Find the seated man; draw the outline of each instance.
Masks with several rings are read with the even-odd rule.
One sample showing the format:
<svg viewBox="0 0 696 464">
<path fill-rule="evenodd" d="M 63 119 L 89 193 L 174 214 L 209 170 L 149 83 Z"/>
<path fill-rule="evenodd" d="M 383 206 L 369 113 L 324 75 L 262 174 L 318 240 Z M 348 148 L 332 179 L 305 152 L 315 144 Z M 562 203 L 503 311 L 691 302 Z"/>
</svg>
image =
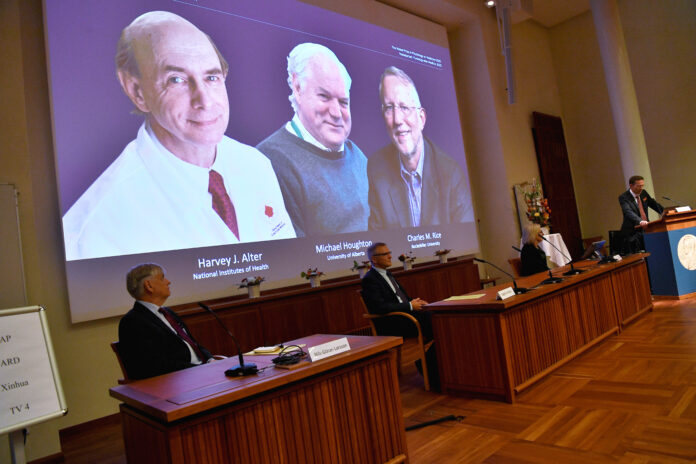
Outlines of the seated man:
<svg viewBox="0 0 696 464">
<path fill-rule="evenodd" d="M 128 376 L 132 379 L 142 379 L 179 370 L 213 360 L 212 355 L 194 339 L 183 321 L 171 310 L 162 306 L 170 294 L 170 282 L 166 279 L 163 268 L 156 264 L 141 264 L 131 269 L 126 278 L 127 290 L 136 301 L 133 307 L 121 320 L 119 326 L 119 351 Z"/>
<path fill-rule="evenodd" d="M 433 339 L 433 335 L 430 312 L 420 310 L 429 303 L 419 298 L 410 298 L 404 289 L 387 269 L 391 266 L 391 252 L 385 243 L 377 242 L 366 249 L 368 257 L 372 264 L 372 268 L 366 273 L 362 280 L 362 295 L 368 310 L 372 314 L 386 314 L 390 312 L 405 312 L 415 317 L 421 326 L 424 343 Z M 404 317 L 396 316 L 374 320 L 378 335 L 401 336 L 405 338 L 417 336 L 417 331 L 415 326 Z M 426 354 L 429 374 L 433 388 L 438 388 L 437 360 L 435 356 L 435 349 L 430 348 Z M 417 366 L 420 372 L 420 363 L 416 362 Z"/>
<path fill-rule="evenodd" d="M 372 264 L 372 268 L 367 272 L 361 282 L 363 298 L 370 314 L 386 314 L 390 312 L 405 312 L 411 314 L 420 322 L 425 342 L 433 339 L 430 321 L 430 314 L 426 312 L 419 312 L 427 302 L 419 298 L 411 299 L 404 289 L 387 269 L 391 266 L 391 252 L 385 243 L 377 242 L 370 246 L 367 251 L 368 258 Z M 382 335 L 390 335 L 406 337 L 412 337 L 417 335 L 415 326 L 404 318 L 394 317 L 375 321 L 378 333 Z"/>
</svg>

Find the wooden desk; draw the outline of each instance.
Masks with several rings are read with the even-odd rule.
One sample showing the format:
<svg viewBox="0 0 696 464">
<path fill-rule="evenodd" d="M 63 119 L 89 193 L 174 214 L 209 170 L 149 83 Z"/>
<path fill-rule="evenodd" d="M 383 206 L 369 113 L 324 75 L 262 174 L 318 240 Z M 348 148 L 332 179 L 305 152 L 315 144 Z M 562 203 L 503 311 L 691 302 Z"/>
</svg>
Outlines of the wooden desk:
<svg viewBox="0 0 696 464">
<path fill-rule="evenodd" d="M 258 375 L 242 378 L 226 378 L 223 371 L 239 361 L 233 358 L 111 388 L 110 395 L 120 400 L 127 459 L 130 464 L 137 463 L 304 463 L 314 462 L 381 463 L 407 454 L 405 434 L 396 368 L 396 347 L 401 344 L 401 338 L 347 336 L 351 351 L 291 370 L 269 367 Z M 314 335 L 288 343 L 306 343 L 306 348 L 342 337 L 335 335 Z M 270 365 L 273 356 L 247 356 L 244 361 L 255 362 L 260 369 Z"/>
<path fill-rule="evenodd" d="M 542 286 L 500 302 L 495 299 L 497 291 L 511 284 L 502 285 L 473 292 L 484 296 L 475 300 L 441 301 L 427 306 L 433 313 L 433 328 L 442 388 L 444 392 L 451 394 L 475 394 L 500 398 L 514 403 L 515 395 L 607 337 L 621 330 L 623 326 L 652 307 L 644 254 L 629 257 L 618 263 L 600 265 L 588 261 L 575 266 L 587 270 L 582 274 L 565 278 L 562 283 Z M 547 277 L 547 272 L 517 280 L 520 287 L 534 287 Z M 559 275 L 569 267 L 557 269 L 554 275 Z"/>
</svg>

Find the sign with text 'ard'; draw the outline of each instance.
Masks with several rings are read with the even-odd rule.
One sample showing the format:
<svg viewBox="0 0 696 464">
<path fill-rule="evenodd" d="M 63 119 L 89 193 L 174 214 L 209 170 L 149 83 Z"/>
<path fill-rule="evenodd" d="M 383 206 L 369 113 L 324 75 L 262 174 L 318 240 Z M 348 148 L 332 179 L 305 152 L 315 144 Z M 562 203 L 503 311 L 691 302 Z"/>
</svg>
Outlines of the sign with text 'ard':
<svg viewBox="0 0 696 464">
<path fill-rule="evenodd" d="M 55 361 L 44 309 L 39 306 L 0 310 L 0 435 L 18 430 L 65 414 L 67 410 Z"/>
</svg>

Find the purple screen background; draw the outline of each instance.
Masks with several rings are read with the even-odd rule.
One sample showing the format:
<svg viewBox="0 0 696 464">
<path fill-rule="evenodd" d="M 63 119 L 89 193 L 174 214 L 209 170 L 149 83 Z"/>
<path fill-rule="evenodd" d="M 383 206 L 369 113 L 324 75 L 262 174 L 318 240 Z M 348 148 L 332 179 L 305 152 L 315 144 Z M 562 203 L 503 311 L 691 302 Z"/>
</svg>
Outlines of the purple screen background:
<svg viewBox="0 0 696 464">
<path fill-rule="evenodd" d="M 427 115 L 425 134 L 467 170 L 449 53 L 449 49 L 296 1 L 203 0 L 187 2 L 165 0 L 132 0 L 104 1 L 63 0 L 44 4 L 57 171 L 62 216 L 134 137 L 144 118 L 131 114 L 133 106 L 121 89 L 115 76 L 114 53 L 121 30 L 140 14 L 154 10 L 170 11 L 187 19 L 211 36 L 230 65 L 227 86 L 230 103 L 230 120 L 226 135 L 254 147 L 291 118 L 293 113 L 288 98 L 286 58 L 292 47 L 303 42 L 314 42 L 328 46 L 345 65 L 352 78 L 351 97 L 352 130 L 349 137 L 368 156 L 390 142 L 379 107 L 378 86 L 380 76 L 385 67 L 394 65 L 404 70 L 414 80 Z M 164 265 L 176 287 L 171 303 L 228 294 L 242 276 L 234 276 L 226 281 L 191 281 L 195 256 L 265 250 L 270 271 L 262 274 L 269 280 L 289 279 L 309 264 L 326 272 L 349 269 L 354 258 L 328 262 L 315 253 L 314 245 L 329 240 L 315 237 L 286 241 L 233 245 L 206 250 L 187 250 L 66 262 L 73 322 L 121 314 L 127 309 L 130 299 L 124 290 L 123 277 L 128 267 L 146 260 L 154 260 Z M 478 245 L 473 222 L 438 228 L 448 231 L 439 247 L 470 253 L 477 251 Z M 396 254 L 408 250 L 407 230 L 343 234 L 339 239 L 386 240 Z M 441 69 L 400 57 L 392 45 L 439 59 Z M 107 300 L 99 312 L 89 306 L 89 290 L 97 278 Z M 426 256 L 432 256 L 432 246 Z"/>
</svg>

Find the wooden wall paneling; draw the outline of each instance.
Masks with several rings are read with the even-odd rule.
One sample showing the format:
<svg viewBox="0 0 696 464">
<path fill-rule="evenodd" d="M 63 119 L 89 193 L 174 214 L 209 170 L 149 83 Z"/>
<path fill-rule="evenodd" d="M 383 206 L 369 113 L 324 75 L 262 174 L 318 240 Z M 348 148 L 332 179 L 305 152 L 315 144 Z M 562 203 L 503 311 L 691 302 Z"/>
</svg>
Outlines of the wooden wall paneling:
<svg viewBox="0 0 696 464">
<path fill-rule="evenodd" d="M 447 272 L 450 282 L 450 295 L 461 295 L 479 290 L 481 287 L 479 273 L 477 264 L 470 260 L 459 272 Z"/>
<path fill-rule="evenodd" d="M 366 321 L 363 317 L 363 308 L 356 291 L 351 287 L 342 287 L 333 292 L 321 292 L 322 307 L 325 308 L 324 315 L 326 323 L 325 333 L 336 333 L 338 334 L 349 333 L 362 326 L 366 325 Z"/>
<path fill-rule="evenodd" d="M 357 291 L 360 287 L 360 279 L 356 276 L 329 279 L 318 288 L 311 288 L 305 284 L 279 289 L 264 291 L 259 299 L 248 299 L 239 295 L 205 301 L 223 320 L 232 333 L 239 339 L 242 350 L 247 351 L 257 346 L 274 344 L 316 333 L 369 334 L 369 326 L 362 316 L 362 307 L 357 299 Z M 471 258 L 457 258 L 444 264 L 430 263 L 420 264 L 408 271 L 394 269 L 394 273 L 411 295 L 423 298 L 427 301 L 438 301 L 453 295 L 466 293 L 481 288 L 477 268 Z M 195 302 L 171 307 L 186 322 L 200 342 L 217 354 L 235 353 L 236 349 L 231 340 L 226 339 L 224 333 L 211 316 L 198 307 Z"/>
<path fill-rule="evenodd" d="M 228 308 L 219 310 L 213 307 L 216 313 L 223 323 L 239 342 L 241 350 L 245 352 L 259 346 L 259 341 L 263 340 L 263 331 L 261 314 L 253 304 L 249 306 Z M 209 314 L 201 310 L 185 319 L 187 325 L 196 339 L 214 354 L 220 354 L 228 356 L 236 354 L 237 350 L 234 342 L 216 320 Z"/>
<path fill-rule="evenodd" d="M 260 309 L 264 330 L 264 345 L 272 345 L 314 333 L 326 333 L 327 323 L 325 319 L 326 309 L 322 304 L 321 294 L 311 293 L 301 296 L 293 296 L 286 299 L 276 299 L 263 305 Z"/>
</svg>

